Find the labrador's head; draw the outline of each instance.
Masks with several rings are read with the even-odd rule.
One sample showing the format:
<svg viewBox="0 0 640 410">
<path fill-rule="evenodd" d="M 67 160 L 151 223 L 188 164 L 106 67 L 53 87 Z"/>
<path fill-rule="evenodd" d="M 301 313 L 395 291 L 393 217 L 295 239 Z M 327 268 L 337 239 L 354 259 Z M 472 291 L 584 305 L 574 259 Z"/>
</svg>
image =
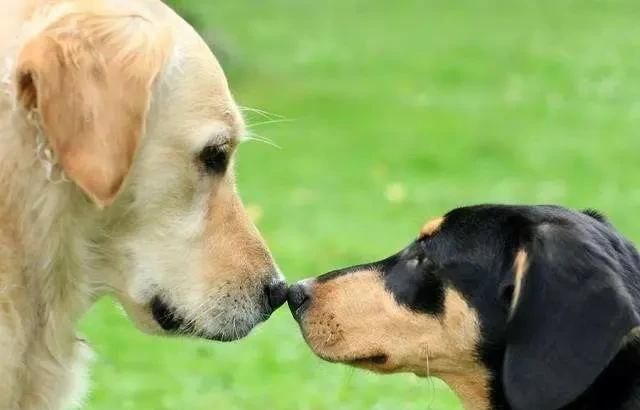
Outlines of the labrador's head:
<svg viewBox="0 0 640 410">
<path fill-rule="evenodd" d="M 308 344 L 321 358 L 385 373 L 404 372 L 442 377 L 459 394 L 469 409 L 503 408 L 524 410 L 557 409 L 574 400 L 591 385 L 623 345 L 626 337 L 640 322 L 632 295 L 637 296 L 638 255 L 633 247 L 597 215 L 579 213 L 556 207 L 477 206 L 457 209 L 426 224 L 419 239 L 395 255 L 381 261 L 340 270 L 292 286 L 289 292 L 290 306 Z"/>
<path fill-rule="evenodd" d="M 217 340 L 231 340 L 242 337 L 283 303 L 286 291 L 281 277 L 264 242 L 244 208 L 235 187 L 233 166 L 235 153 L 244 131 L 243 119 L 229 89 L 224 73 L 213 55 L 193 29 L 159 1 L 131 2 L 80 2 L 58 2 L 41 11 L 38 23 L 17 54 L 15 78 L 17 105 L 36 122 L 35 127 L 55 154 L 72 198 L 64 212 L 86 213 L 85 222 L 93 227 L 85 238 L 94 248 L 86 261 L 89 270 L 103 269 L 91 279 L 111 289 L 139 325 L 147 331 L 189 334 Z"/>
</svg>

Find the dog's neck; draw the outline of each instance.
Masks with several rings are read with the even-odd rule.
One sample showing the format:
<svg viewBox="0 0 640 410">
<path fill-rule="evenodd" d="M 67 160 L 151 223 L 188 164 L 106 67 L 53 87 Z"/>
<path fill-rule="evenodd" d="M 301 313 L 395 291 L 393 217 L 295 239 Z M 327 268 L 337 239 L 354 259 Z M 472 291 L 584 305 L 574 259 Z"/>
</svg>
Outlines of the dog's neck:
<svg viewBox="0 0 640 410">
<path fill-rule="evenodd" d="M 82 262 L 87 260 L 88 245 L 86 232 L 92 229 L 93 222 L 90 212 L 90 204 L 76 193 L 77 189 L 69 182 L 65 181 L 54 159 L 42 157 L 51 152 L 44 144 L 45 139 L 28 115 L 21 113 L 16 109 L 9 114 L 10 129 L 15 130 L 14 135 L 2 135 L 0 142 L 0 182 L 3 194 L 0 204 L 3 213 L 11 216 L 11 224 L 17 237 L 15 246 L 19 246 L 24 259 L 23 269 L 29 273 L 31 287 L 37 287 L 46 302 L 54 305 L 64 303 L 68 299 L 78 299 L 70 295 L 66 295 L 62 285 L 77 281 L 75 277 L 78 271 L 87 269 Z M 64 311 L 71 312 L 78 310 L 65 307 Z"/>
<path fill-rule="evenodd" d="M 95 260 L 94 250 L 97 244 L 92 242 L 88 232 L 95 229 L 95 218 L 90 217 L 91 206 L 70 182 L 54 183 L 37 157 L 37 131 L 24 115 L 4 106 L 0 110 L 0 221 L 0 305 L 11 307 L 0 311 L 0 339 L 9 338 L 12 343 L 2 343 L 4 352 L 0 352 L 0 371 L 5 379 L 4 387 L 0 387 L 0 408 L 34 409 L 41 408 L 60 408 L 70 403 L 56 403 L 60 398 L 70 393 L 73 375 L 70 366 L 82 355 L 83 345 L 75 335 L 75 324 L 88 309 L 96 296 L 93 282 L 98 276 L 86 262 Z"/>
<path fill-rule="evenodd" d="M 624 346 L 609 365 L 586 391 L 574 401 L 558 410 L 635 410 L 640 408 L 640 339 L 629 343 Z M 506 399 L 505 395 L 502 389 L 502 380 L 495 378 L 493 385 L 493 390 L 491 410 L 512 410 Z"/>
</svg>

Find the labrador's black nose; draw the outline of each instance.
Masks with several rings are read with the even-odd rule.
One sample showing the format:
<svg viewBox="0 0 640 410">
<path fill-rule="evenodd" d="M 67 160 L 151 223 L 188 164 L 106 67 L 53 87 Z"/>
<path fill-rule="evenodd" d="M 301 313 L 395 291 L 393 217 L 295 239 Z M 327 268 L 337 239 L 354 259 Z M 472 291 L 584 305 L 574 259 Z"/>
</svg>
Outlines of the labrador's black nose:
<svg viewBox="0 0 640 410">
<path fill-rule="evenodd" d="M 288 301 L 289 307 L 295 319 L 299 320 L 310 302 L 309 281 L 303 281 L 295 284 L 289 287 L 287 299 Z"/>
<path fill-rule="evenodd" d="M 286 302 L 287 298 L 287 283 L 283 281 L 279 280 L 268 284 L 265 289 L 265 294 L 267 301 L 268 308 L 270 309 L 270 313 L 276 310 L 280 307 Z"/>
</svg>

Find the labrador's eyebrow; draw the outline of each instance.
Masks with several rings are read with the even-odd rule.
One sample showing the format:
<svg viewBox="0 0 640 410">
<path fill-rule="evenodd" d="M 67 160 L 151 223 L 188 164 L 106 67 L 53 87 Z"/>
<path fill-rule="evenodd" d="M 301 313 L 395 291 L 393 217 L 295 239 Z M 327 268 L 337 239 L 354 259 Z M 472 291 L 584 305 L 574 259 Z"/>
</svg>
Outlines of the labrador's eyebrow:
<svg viewBox="0 0 640 410">
<path fill-rule="evenodd" d="M 204 146 L 219 146 L 227 144 L 231 144 L 232 145 L 240 139 L 235 135 L 235 130 L 231 127 L 224 125 L 215 128 L 211 130 L 206 138 Z"/>
<path fill-rule="evenodd" d="M 239 124 L 235 122 L 230 118 L 226 118 L 224 121 L 219 119 L 203 125 L 203 126 L 194 136 L 194 145 L 195 149 L 199 150 L 209 146 L 219 146 L 227 144 L 233 147 L 239 144 L 243 140 L 242 136 L 244 133 L 244 128 L 242 123 Z"/>
<path fill-rule="evenodd" d="M 227 131 L 218 131 L 211 134 L 207 140 L 207 146 L 216 146 L 228 144 L 232 142 L 238 138 L 233 136 Z"/>
</svg>

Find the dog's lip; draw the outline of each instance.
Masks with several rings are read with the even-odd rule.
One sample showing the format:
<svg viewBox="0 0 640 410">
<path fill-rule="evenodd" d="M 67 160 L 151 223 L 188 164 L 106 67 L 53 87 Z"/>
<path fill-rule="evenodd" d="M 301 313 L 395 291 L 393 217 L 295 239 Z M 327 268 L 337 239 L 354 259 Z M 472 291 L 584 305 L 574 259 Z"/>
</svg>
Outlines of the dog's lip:
<svg viewBox="0 0 640 410">
<path fill-rule="evenodd" d="M 318 356 L 324 360 L 333 363 L 340 363 L 358 367 L 362 367 L 369 368 L 387 365 L 389 361 L 389 357 L 386 353 L 377 352 L 366 354 L 332 357 L 318 352 Z"/>
<path fill-rule="evenodd" d="M 176 332 L 182 327 L 184 320 L 159 296 L 154 296 L 150 304 L 151 312 L 156 322 L 167 332 Z"/>
<path fill-rule="evenodd" d="M 202 331 L 197 331 L 192 325 L 186 324 L 184 318 L 179 315 L 172 307 L 159 296 L 155 296 L 150 303 L 150 307 L 154 320 L 159 324 L 162 329 L 170 335 L 177 336 L 181 335 L 200 338 L 212 341 L 223 342 L 232 342 L 246 337 L 251 331 L 253 327 L 242 330 L 237 329 L 232 333 L 209 333 Z M 264 316 L 261 321 L 267 320 L 268 315 Z"/>
<path fill-rule="evenodd" d="M 373 366 L 380 366 L 384 365 L 388 362 L 389 358 L 386 354 L 372 354 L 374 355 L 369 355 L 345 361 L 345 363 L 350 365 L 357 366 L 366 366 L 364 367 Z"/>
</svg>

